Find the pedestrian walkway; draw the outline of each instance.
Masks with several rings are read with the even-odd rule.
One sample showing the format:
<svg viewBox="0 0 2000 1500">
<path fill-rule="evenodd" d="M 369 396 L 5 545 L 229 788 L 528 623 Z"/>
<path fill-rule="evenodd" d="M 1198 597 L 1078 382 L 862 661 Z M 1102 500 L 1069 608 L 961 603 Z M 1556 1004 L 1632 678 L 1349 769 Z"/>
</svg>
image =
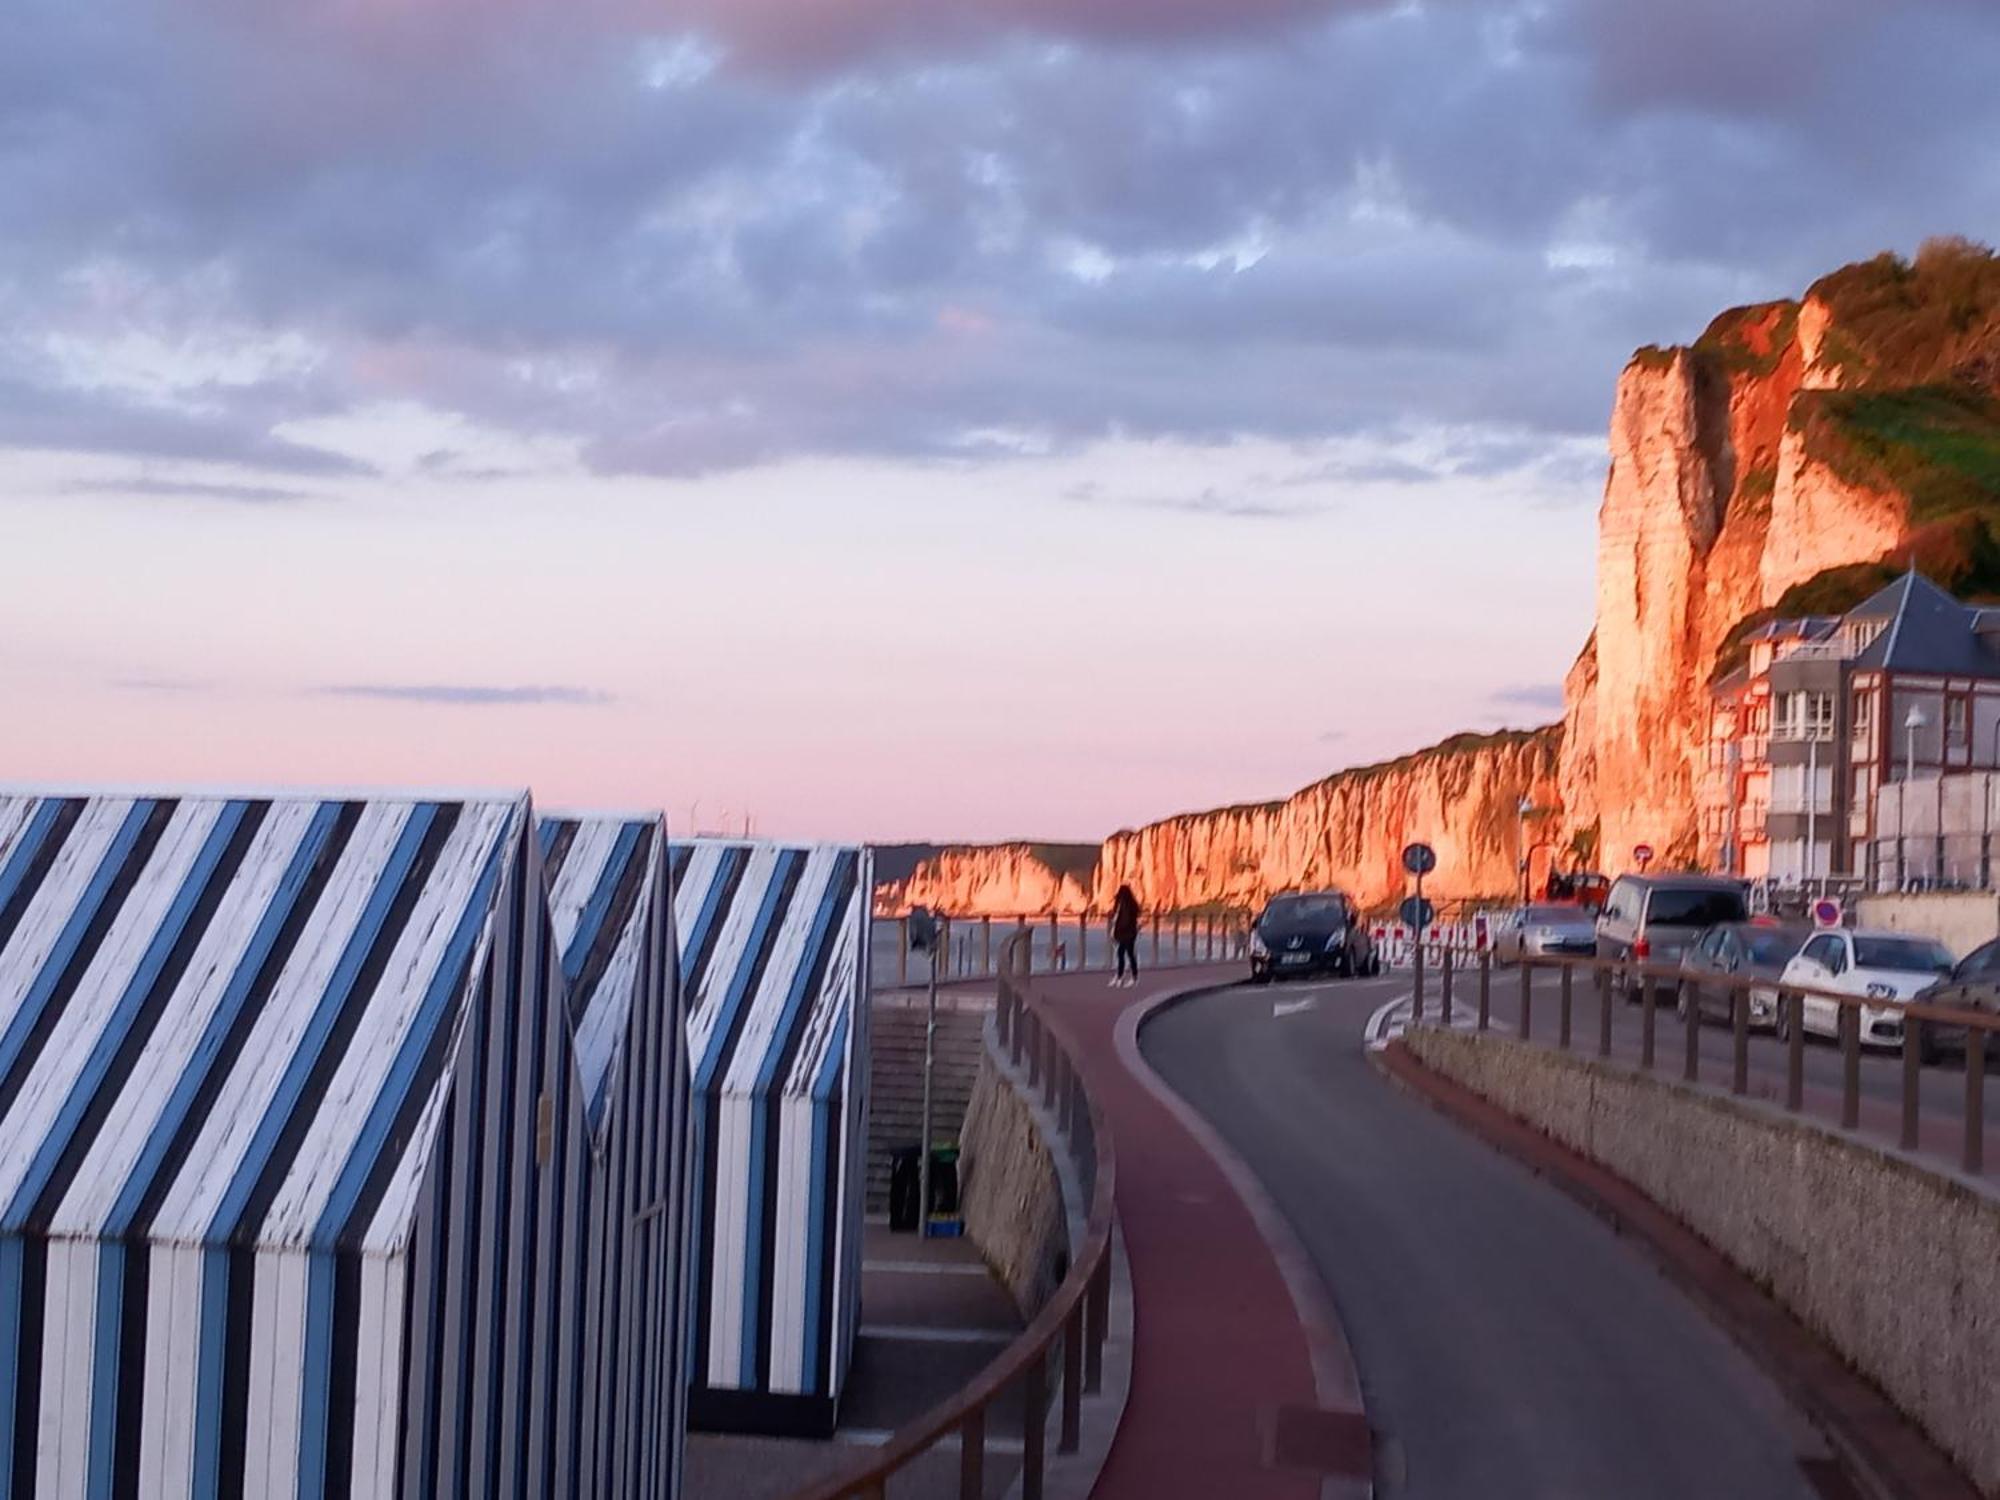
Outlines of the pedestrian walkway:
<svg viewBox="0 0 2000 1500">
<path fill-rule="evenodd" d="M 1128 1250 L 1136 1314 L 1131 1397 L 1092 1500 L 1317 1500 L 1328 1476 L 1366 1477 L 1368 1445 L 1345 1349 L 1309 1268 L 1292 1255 L 1288 1229 L 1261 1221 L 1262 1189 L 1232 1179 L 1233 1155 L 1147 1070 L 1134 1045 L 1138 1012 L 1171 993 L 1241 979 L 1241 967 L 1233 965 L 1145 978 L 1135 991 L 1110 987 L 1103 975 L 1034 980 L 1046 1016 L 1062 1032 L 1109 1124 L 1117 1155 L 1117 1206 Z"/>
<path fill-rule="evenodd" d="M 1019 1312 L 967 1239 L 923 1240 L 871 1221 L 866 1228 L 860 1329 L 835 1437 L 832 1442 L 699 1433 L 689 1435 L 687 1500 L 781 1500 L 852 1460 L 854 1446 L 872 1446 L 967 1385 L 1023 1327 Z M 916 1465 L 893 1491 L 899 1500 L 957 1500 L 957 1447 L 951 1445 Z M 1018 1413 L 1002 1405 L 989 1435 L 988 1496 L 1002 1497 L 1018 1473 L 1022 1445 Z"/>
</svg>

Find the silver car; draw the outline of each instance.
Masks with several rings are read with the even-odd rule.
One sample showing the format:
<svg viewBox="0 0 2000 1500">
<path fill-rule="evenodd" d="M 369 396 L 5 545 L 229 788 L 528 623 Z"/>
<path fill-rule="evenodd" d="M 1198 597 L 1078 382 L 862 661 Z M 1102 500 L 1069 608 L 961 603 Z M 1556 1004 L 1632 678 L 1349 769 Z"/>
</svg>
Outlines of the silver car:
<svg viewBox="0 0 2000 1500">
<path fill-rule="evenodd" d="M 1503 916 L 1490 941 L 1496 963 L 1519 963 L 1524 955 L 1534 957 L 1574 956 L 1587 957 L 1595 952 L 1596 928 L 1594 914 L 1579 905 L 1544 904 L 1522 907 Z"/>
</svg>

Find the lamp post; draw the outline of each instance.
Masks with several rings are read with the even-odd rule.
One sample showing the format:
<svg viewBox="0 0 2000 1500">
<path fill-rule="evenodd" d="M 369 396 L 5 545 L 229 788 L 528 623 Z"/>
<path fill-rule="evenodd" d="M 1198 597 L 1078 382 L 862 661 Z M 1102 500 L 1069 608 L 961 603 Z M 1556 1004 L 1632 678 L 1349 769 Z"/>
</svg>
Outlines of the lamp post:
<svg viewBox="0 0 2000 1500">
<path fill-rule="evenodd" d="M 1529 880 L 1530 876 L 1530 862 L 1526 834 L 1526 822 L 1533 807 L 1531 800 L 1524 795 L 1517 804 L 1517 844 L 1521 881 L 1521 901 L 1524 906 L 1530 902 Z"/>
<path fill-rule="evenodd" d="M 1917 732 L 1930 722 L 1920 706 L 1914 704 L 1909 711 L 1904 722 L 1906 733 L 1906 753 L 1905 782 L 1914 780 L 1914 774 Z"/>
</svg>

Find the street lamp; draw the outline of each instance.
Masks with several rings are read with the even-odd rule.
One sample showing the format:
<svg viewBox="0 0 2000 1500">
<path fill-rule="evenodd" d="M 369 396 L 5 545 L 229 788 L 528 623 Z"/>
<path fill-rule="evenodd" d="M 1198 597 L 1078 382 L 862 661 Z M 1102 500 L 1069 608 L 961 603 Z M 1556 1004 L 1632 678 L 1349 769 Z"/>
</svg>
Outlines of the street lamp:
<svg viewBox="0 0 2000 1500">
<path fill-rule="evenodd" d="M 1525 824 L 1534 806 L 1528 797 L 1523 796 L 1517 804 L 1517 846 L 1521 879 L 1521 900 L 1524 907 L 1530 900 L 1530 863 Z"/>
<path fill-rule="evenodd" d="M 1909 711 L 1904 722 L 1906 733 L 1906 751 L 1905 782 L 1914 781 L 1914 774 L 1917 731 L 1927 726 L 1929 721 L 1920 705 L 1913 705 Z"/>
</svg>

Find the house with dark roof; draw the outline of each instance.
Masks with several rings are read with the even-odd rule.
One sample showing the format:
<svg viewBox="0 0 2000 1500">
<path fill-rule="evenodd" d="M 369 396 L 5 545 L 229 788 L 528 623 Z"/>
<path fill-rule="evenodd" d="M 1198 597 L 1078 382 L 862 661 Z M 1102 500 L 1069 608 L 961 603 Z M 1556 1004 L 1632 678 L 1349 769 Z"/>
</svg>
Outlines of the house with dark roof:
<svg viewBox="0 0 2000 1500">
<path fill-rule="evenodd" d="M 1786 882 L 1862 874 L 1876 833 L 1878 794 L 1883 786 L 2000 766 L 2000 611 L 1964 603 L 1913 570 L 1839 617 L 1772 622 L 1753 639 L 1750 663 L 1742 675 L 1718 684 L 1703 826 L 1717 863 L 1734 872 Z"/>
</svg>

